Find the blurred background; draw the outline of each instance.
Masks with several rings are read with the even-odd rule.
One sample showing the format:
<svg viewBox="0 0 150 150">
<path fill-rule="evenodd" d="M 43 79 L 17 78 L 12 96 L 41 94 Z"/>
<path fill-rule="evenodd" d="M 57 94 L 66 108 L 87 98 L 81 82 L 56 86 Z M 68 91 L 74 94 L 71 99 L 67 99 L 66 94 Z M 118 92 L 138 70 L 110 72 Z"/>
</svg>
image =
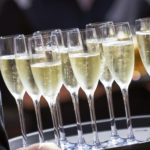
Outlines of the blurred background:
<svg viewBox="0 0 150 150">
<path fill-rule="evenodd" d="M 63 29 L 75 27 L 84 28 L 86 24 L 92 22 L 117 21 L 129 21 L 131 25 L 134 25 L 135 18 L 136 19 L 150 16 L 150 0 L 113 0 L 109 1 L 105 0 L 0 0 L 0 35 L 2 36 L 16 34 L 30 34 L 38 30 L 44 30 L 60 28 Z M 150 78 L 145 71 L 139 56 L 137 44 L 135 38 L 135 56 L 136 56 L 134 77 L 129 89 L 130 102 L 131 112 L 132 115 L 145 115 L 150 114 Z M 16 104 L 14 99 L 8 91 L 0 75 L 0 83 L 2 94 L 4 108 L 6 131 L 7 129 L 8 137 L 11 138 L 20 135 L 20 128 L 17 109 Z M 63 86 L 60 93 L 61 106 L 64 123 L 64 125 L 75 123 L 75 118 L 71 98 L 67 90 Z M 102 119 L 109 118 L 108 108 L 107 104 L 106 97 L 103 86 L 99 83 L 95 93 L 95 103 L 96 115 L 97 119 Z M 33 104 L 29 96 L 26 94 L 24 98 L 24 109 L 27 128 L 27 132 L 33 132 L 37 130 L 36 121 Z M 125 115 L 124 107 L 120 89 L 114 82 L 113 87 L 113 98 L 115 113 L 115 117 L 124 117 Z M 90 121 L 90 116 L 86 96 L 82 90 L 80 90 L 79 95 L 80 103 L 80 107 L 82 122 Z M 41 102 L 41 109 L 43 124 L 44 129 L 52 127 L 52 123 L 50 114 L 48 106 L 45 100 L 42 97 Z M 83 113 L 86 111 L 88 113 Z"/>
</svg>

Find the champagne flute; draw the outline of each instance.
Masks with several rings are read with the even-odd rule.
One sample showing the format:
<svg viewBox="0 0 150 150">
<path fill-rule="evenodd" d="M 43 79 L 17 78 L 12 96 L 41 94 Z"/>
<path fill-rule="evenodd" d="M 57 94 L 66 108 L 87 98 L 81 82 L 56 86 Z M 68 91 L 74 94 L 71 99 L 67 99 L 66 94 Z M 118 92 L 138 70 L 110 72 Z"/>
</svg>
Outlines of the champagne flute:
<svg viewBox="0 0 150 150">
<path fill-rule="evenodd" d="M 62 71 L 63 83 L 66 88 L 67 88 L 71 95 L 72 100 L 74 108 L 75 114 L 77 124 L 78 140 L 76 149 L 77 148 L 83 148 L 87 149 L 91 148 L 85 143 L 85 140 L 83 136 L 83 132 L 81 122 L 80 112 L 79 105 L 79 101 L 78 96 L 79 86 L 77 81 L 75 77 L 74 76 L 72 68 L 70 62 L 69 58 L 68 49 L 67 34 L 69 30 L 66 30 L 62 31 L 58 29 L 53 31 L 52 30 L 52 34 L 56 35 L 58 41 L 59 49 L 59 50 L 61 54 L 62 67 Z M 78 32 L 79 32 L 79 29 L 77 28 L 73 28 Z M 77 50 L 81 51 L 81 47 Z"/>
<path fill-rule="evenodd" d="M 61 112 L 60 103 L 60 99 L 59 94 L 58 94 L 56 102 L 56 103 L 57 119 L 59 127 L 60 139 L 60 143 L 62 148 L 65 149 L 71 149 L 75 147 L 75 144 L 73 143 L 68 142 L 66 137 L 63 125 L 62 117 Z M 47 57 L 51 58 L 52 49 L 48 46 L 47 45 L 48 40 L 47 42 L 47 36 L 50 36 L 51 32 L 50 30 L 47 32 L 39 32 L 36 34 L 42 35 L 43 42 L 43 46 L 48 48 L 46 48 L 46 53 Z M 58 42 L 58 39 L 57 40 Z"/>
<path fill-rule="evenodd" d="M 11 37 L 1 37 L 0 40 L 0 57 L 1 71 L 3 79 L 9 91 L 15 99 L 16 101 L 19 115 L 19 119 L 21 128 L 23 147 L 27 146 L 28 144 L 26 132 L 24 117 L 23 110 L 23 97 L 25 93 L 25 91 L 21 81 L 18 74 L 15 61 L 14 42 L 14 36 L 9 36 Z"/>
<path fill-rule="evenodd" d="M 96 32 L 94 28 L 90 28 L 79 32 L 79 31 L 73 29 L 73 30 L 68 31 L 68 38 L 69 56 L 70 60 L 73 71 L 74 74 L 76 79 L 81 87 L 85 92 L 87 96 L 89 105 L 91 120 L 91 124 L 93 132 L 93 143 L 92 148 L 95 149 L 101 149 L 102 147 L 99 140 L 96 122 L 95 110 L 94 103 L 94 93 L 97 86 L 100 74 L 101 67 L 102 62 L 99 51 L 98 52 L 99 47 L 98 42 L 93 49 L 88 49 L 87 42 L 87 40 L 96 41 L 97 41 Z M 79 50 L 80 48 L 80 52 Z"/>
<path fill-rule="evenodd" d="M 118 134 L 116 126 L 114 111 L 113 107 L 112 92 L 112 84 L 114 80 L 106 62 L 104 55 L 102 44 L 102 39 L 101 26 L 106 25 L 104 24 L 109 24 L 113 25 L 113 22 L 109 21 L 111 22 L 95 23 L 91 23 L 86 25 L 86 28 L 95 28 L 98 40 L 99 46 L 100 56 L 102 57 L 103 63 L 103 68 L 101 70 L 100 76 L 100 80 L 104 87 L 106 93 L 108 104 L 110 118 L 111 132 L 111 136 L 109 140 L 105 143 L 106 145 L 106 147 L 119 146 L 124 145 L 125 143 L 125 139 L 120 137 Z M 91 42 L 88 43 L 89 48 L 91 48 L 93 47 L 95 43 Z"/>
<path fill-rule="evenodd" d="M 54 133 L 56 142 L 59 147 L 60 145 L 60 136 L 58 128 L 57 120 L 56 107 L 56 98 L 61 87 L 62 83 L 61 61 L 60 58 L 58 51 L 57 52 L 56 37 L 54 36 L 47 36 L 47 47 L 41 45 L 41 47 L 37 46 L 37 44 L 40 39 L 40 37 L 38 36 L 33 36 L 33 38 L 29 38 L 29 44 L 31 56 L 32 57 L 31 66 L 32 73 L 36 84 L 42 96 L 43 95 L 47 101 L 49 105 L 52 117 L 54 128 Z M 53 53 L 48 53 L 47 51 L 51 46 L 52 51 L 51 52 Z"/>
<path fill-rule="evenodd" d="M 113 77 L 121 89 L 124 101 L 126 115 L 127 121 L 127 132 L 128 130 L 127 144 L 131 144 L 138 143 L 138 142 L 135 138 L 132 127 L 132 122 L 130 112 L 129 102 L 128 93 L 128 88 L 130 83 L 132 79 L 134 68 L 134 47 L 130 27 L 128 22 L 122 22 L 124 23 L 119 23 L 114 25 L 108 24 L 107 24 L 101 28 L 103 36 L 103 42 L 102 42 L 104 53 L 106 59 L 106 63 L 107 63 L 109 68 L 111 72 Z"/>
<path fill-rule="evenodd" d="M 63 125 L 63 121 L 62 121 L 63 119 L 62 118 L 60 104 L 59 99 L 59 95 L 58 95 L 56 103 L 57 118 L 58 120 L 59 130 L 61 145 L 65 145 L 64 146 L 69 148 L 70 147 L 74 147 L 74 144 L 67 142 L 67 141 L 64 128 Z M 42 46 L 46 47 L 46 52 L 48 56 L 50 52 L 51 54 L 51 48 L 49 47 L 47 47 L 47 36 L 50 36 L 51 34 L 51 30 L 46 30 L 48 31 L 37 31 L 33 33 L 33 36 L 41 36 L 41 40 L 39 40 L 40 44 L 37 43 L 37 47 L 39 44 L 39 46 L 43 45 Z"/>
<path fill-rule="evenodd" d="M 67 141 L 63 125 L 63 120 L 62 118 L 60 104 L 59 99 L 59 95 L 58 95 L 56 103 L 56 106 L 57 116 L 59 128 L 60 138 L 61 144 L 62 142 L 65 146 L 66 147 L 72 147 L 75 145 L 71 143 L 70 143 Z M 42 45 L 46 47 L 47 47 L 47 54 L 50 53 L 51 49 L 52 48 L 45 46 L 47 45 L 45 37 L 49 36 L 48 35 L 50 36 L 51 34 L 51 30 L 46 30 L 48 31 L 37 31 L 33 33 L 33 36 L 39 36 L 43 37 L 41 39 L 41 44 L 39 45 Z"/>
<path fill-rule="evenodd" d="M 63 143 L 65 147 L 69 147 L 68 148 L 73 146 L 74 145 L 68 142 L 67 141 L 64 129 L 63 124 L 62 118 L 60 105 L 59 98 L 59 94 L 58 94 L 56 102 L 56 103 L 57 119 L 59 127 L 59 131 L 61 144 L 63 147 Z M 42 37 L 41 44 L 42 45 L 46 48 L 46 52 L 47 56 L 48 56 L 52 57 L 50 55 L 52 52 L 51 53 L 52 49 L 48 46 L 47 45 L 47 36 L 50 36 L 51 34 L 51 30 L 46 30 L 48 31 L 38 31 L 32 34 L 34 35 L 38 35 Z"/>
<path fill-rule="evenodd" d="M 14 38 L 15 53 L 15 57 L 16 65 L 18 72 L 19 76 L 24 87 L 27 92 L 31 97 L 33 101 L 34 106 L 37 120 L 37 124 L 39 133 L 39 141 L 40 143 L 44 142 L 44 138 L 42 124 L 40 109 L 40 98 L 41 96 L 39 91 L 34 80 L 31 69 L 30 65 L 31 61 L 31 57 L 29 55 L 29 51 L 28 51 L 26 42 L 27 40 L 25 42 L 25 36 L 23 35 L 19 35 Z"/>
<path fill-rule="evenodd" d="M 140 55 L 145 68 L 148 74 L 150 75 L 150 70 L 149 65 L 150 67 L 150 56 L 149 58 L 150 54 L 150 18 L 142 18 L 137 20 L 136 19 L 135 24 L 136 34 L 137 42 L 139 50 Z M 150 137 L 149 138 L 148 136 L 147 141 L 150 141 Z"/>
</svg>

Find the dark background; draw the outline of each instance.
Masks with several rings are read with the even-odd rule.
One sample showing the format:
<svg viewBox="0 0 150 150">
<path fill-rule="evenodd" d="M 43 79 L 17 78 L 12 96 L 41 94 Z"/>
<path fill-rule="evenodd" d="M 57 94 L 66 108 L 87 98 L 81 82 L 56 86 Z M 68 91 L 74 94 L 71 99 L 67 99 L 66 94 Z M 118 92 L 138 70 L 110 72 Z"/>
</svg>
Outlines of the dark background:
<svg viewBox="0 0 150 150">
<path fill-rule="evenodd" d="M 132 25 L 136 19 L 150 16 L 150 1 L 148 0 L 107 0 L 92 0 L 90 6 L 85 5 L 91 0 L 80 0 L 83 2 L 83 6 L 79 0 L 13 0 L 1 0 L 0 5 L 0 35 L 2 36 L 16 34 L 30 34 L 38 30 L 43 30 L 60 28 L 63 29 L 75 27 L 84 28 L 86 24 L 91 22 L 116 21 L 129 21 Z M 150 114 L 150 85 L 147 77 L 146 80 L 133 82 L 131 84 L 129 92 L 131 112 L 132 115 L 141 115 Z M 5 120 L 6 129 L 8 134 L 9 138 L 20 135 L 20 128 L 19 124 L 17 107 L 14 99 L 8 91 L 1 77 L 0 78 L 0 83 L 4 108 Z M 69 93 L 66 89 L 62 88 L 61 93 L 61 105 L 64 124 L 69 124 L 75 122 L 75 118 L 74 114 L 73 107 Z M 95 96 L 95 106 L 97 119 L 103 119 L 109 117 L 107 104 L 106 97 L 103 86 L 99 83 Z M 36 121 L 32 100 L 26 95 L 24 99 L 26 126 L 27 124 L 27 132 L 32 132 L 37 130 Z M 113 86 L 113 99 L 116 117 L 125 116 L 123 102 L 121 94 L 118 87 L 115 83 Z M 44 129 L 52 127 L 52 123 L 50 114 L 48 106 L 45 100 L 43 98 L 41 101 L 41 109 L 43 124 Z M 89 113 L 88 106 L 85 94 L 80 90 L 79 94 L 81 115 L 82 121 L 89 121 L 90 117 Z"/>
</svg>

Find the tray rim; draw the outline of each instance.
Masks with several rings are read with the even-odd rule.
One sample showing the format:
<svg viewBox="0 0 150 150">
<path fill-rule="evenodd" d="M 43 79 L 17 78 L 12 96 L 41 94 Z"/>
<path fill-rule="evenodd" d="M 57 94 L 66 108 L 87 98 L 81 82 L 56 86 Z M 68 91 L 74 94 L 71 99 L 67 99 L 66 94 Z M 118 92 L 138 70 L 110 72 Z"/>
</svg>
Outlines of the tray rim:
<svg viewBox="0 0 150 150">
<path fill-rule="evenodd" d="M 149 118 L 150 120 L 150 115 L 135 115 L 137 116 L 133 116 L 130 118 L 134 120 L 139 119 L 146 119 L 144 118 L 148 119 Z M 107 119 L 97 120 L 97 122 L 96 120 L 97 124 L 106 123 L 110 121 L 110 120 L 108 117 Z M 11 138 L 8 140 L 9 142 L 10 143 L 14 141 L 18 140 L 23 137 L 21 135 L 16 137 Z M 76 125 L 74 122 L 73 124 L 65 125 L 64 124 L 64 129 L 68 129 L 71 128 L 76 127 Z M 115 120 L 118 121 L 125 121 L 126 119 L 126 117 L 116 117 Z M 37 132 L 39 131 L 35 131 L 35 132 L 28 133 L 27 136 L 29 137 L 34 136 L 39 133 Z M 53 132 L 54 131 L 53 128 L 47 128 L 49 129 L 44 129 L 43 132 L 45 133 L 49 132 Z M 82 126 L 86 126 L 90 124 L 91 121 L 85 121 L 87 122 L 82 122 Z M 124 129 L 123 127 L 122 129 Z"/>
</svg>

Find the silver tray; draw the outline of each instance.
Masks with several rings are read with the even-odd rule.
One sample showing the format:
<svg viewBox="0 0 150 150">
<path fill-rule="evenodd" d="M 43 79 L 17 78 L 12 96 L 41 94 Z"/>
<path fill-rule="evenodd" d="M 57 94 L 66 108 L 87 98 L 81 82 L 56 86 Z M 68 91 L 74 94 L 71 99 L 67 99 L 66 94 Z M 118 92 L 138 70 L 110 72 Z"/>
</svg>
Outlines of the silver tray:
<svg viewBox="0 0 150 150">
<path fill-rule="evenodd" d="M 146 142 L 146 140 L 149 136 L 150 138 L 150 116 L 148 115 L 144 116 L 138 116 L 132 117 L 134 132 L 135 136 L 138 140 L 143 141 L 142 143 L 133 145 L 127 145 L 122 147 L 112 148 L 110 149 L 115 150 L 150 150 L 150 142 Z M 102 142 L 109 139 L 110 135 L 110 124 L 109 119 L 105 119 L 107 120 L 98 120 L 97 122 L 99 137 Z M 75 143 L 77 142 L 77 129 L 75 124 L 71 124 L 73 125 L 64 126 L 67 138 L 70 142 Z M 119 135 L 125 138 L 126 136 L 126 119 L 124 118 L 117 118 L 116 121 Z M 90 122 L 87 122 L 83 123 L 83 130 L 85 139 L 88 144 L 92 144 L 92 135 Z M 22 145 L 22 137 L 21 136 L 11 139 L 9 139 L 10 149 L 11 150 L 16 150 L 16 149 L 21 147 Z M 46 141 L 53 141 L 54 139 L 53 129 L 47 129 L 49 130 L 44 130 L 44 136 Z M 38 143 L 38 132 L 36 132 L 28 134 L 28 138 L 29 144 Z"/>
</svg>

